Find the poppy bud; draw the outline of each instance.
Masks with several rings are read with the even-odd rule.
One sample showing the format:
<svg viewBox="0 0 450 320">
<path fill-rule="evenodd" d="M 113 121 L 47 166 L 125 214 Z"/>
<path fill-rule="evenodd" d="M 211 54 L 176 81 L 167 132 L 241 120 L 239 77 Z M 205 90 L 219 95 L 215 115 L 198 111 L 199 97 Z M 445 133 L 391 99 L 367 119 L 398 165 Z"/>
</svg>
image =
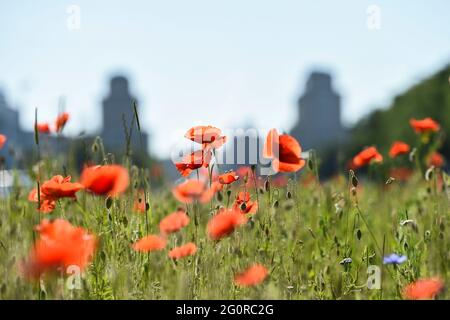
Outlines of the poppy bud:
<svg viewBox="0 0 450 320">
<path fill-rule="evenodd" d="M 231 190 L 227 190 L 227 197 L 230 197 L 232 192 Z"/>
<path fill-rule="evenodd" d="M 389 177 L 385 183 L 387 185 L 389 185 L 393 183 L 396 179 L 393 177 Z"/>
<path fill-rule="evenodd" d="M 358 240 L 360 240 L 362 236 L 362 233 L 360 229 L 358 229 L 356 235 Z"/>
<path fill-rule="evenodd" d="M 107 209 L 109 210 L 111 207 L 113 203 L 113 199 L 110 197 L 109 196 L 106 200 L 105 204 Z"/>
<path fill-rule="evenodd" d="M 279 202 L 280 201 L 276 200 L 273 205 L 275 207 L 273 208 L 278 208 L 279 206 Z"/>
<path fill-rule="evenodd" d="M 266 180 L 264 184 L 264 188 L 267 193 L 270 189 L 270 184 L 269 180 Z"/>
<path fill-rule="evenodd" d="M 314 168 L 314 164 L 312 159 L 310 159 L 306 162 L 308 163 L 308 168 L 312 171 Z"/>
<path fill-rule="evenodd" d="M 290 191 L 289 190 L 286 194 L 286 198 L 289 199 L 293 198 L 292 197 L 292 195 Z"/>
<path fill-rule="evenodd" d="M 217 200 L 220 202 L 224 201 L 223 200 L 223 196 L 222 192 L 218 191 L 220 192 L 217 192 Z"/>
<path fill-rule="evenodd" d="M 356 188 L 358 186 L 359 182 L 357 178 L 354 174 L 353 172 L 352 176 L 352 180 L 351 183 L 352 181 L 352 186 Z"/>
</svg>

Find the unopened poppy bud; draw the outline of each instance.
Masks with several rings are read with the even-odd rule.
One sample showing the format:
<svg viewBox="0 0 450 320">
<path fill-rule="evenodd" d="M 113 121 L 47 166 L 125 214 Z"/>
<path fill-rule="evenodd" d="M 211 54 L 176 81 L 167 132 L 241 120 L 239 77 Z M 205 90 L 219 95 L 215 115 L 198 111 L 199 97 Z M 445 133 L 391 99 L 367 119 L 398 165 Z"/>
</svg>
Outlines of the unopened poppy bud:
<svg viewBox="0 0 450 320">
<path fill-rule="evenodd" d="M 278 208 L 279 206 L 279 202 L 280 201 L 276 200 L 273 205 L 275 207 L 273 208 Z"/>
<path fill-rule="evenodd" d="M 270 189 L 270 184 L 269 180 L 266 180 L 264 184 L 264 188 L 267 193 Z"/>
<path fill-rule="evenodd" d="M 312 171 L 314 168 L 314 163 L 312 159 L 310 159 L 306 162 L 308 163 L 308 168 Z"/>
<path fill-rule="evenodd" d="M 356 188 L 358 186 L 359 182 L 357 178 L 354 174 L 352 174 L 352 178 L 351 183 L 352 181 L 352 186 Z"/>
<path fill-rule="evenodd" d="M 217 200 L 220 202 L 222 202 L 223 198 L 223 196 L 222 192 L 218 191 L 220 192 L 217 192 Z"/>
<path fill-rule="evenodd" d="M 232 192 L 231 190 L 227 190 L 227 196 L 230 197 Z"/>
<path fill-rule="evenodd" d="M 430 181 L 433 176 L 433 173 L 435 168 L 434 166 L 430 166 L 432 167 L 428 168 L 425 174 L 425 179 L 426 181 Z"/>
<path fill-rule="evenodd" d="M 389 177 L 385 183 L 387 185 L 392 184 L 396 179 L 393 177 Z"/>
<path fill-rule="evenodd" d="M 113 203 L 113 199 L 110 197 L 109 196 L 106 200 L 106 203 L 105 204 L 107 209 L 110 209 Z"/>
<path fill-rule="evenodd" d="M 358 240 L 360 240 L 362 236 L 362 233 L 360 229 L 358 229 L 356 235 Z"/>
<path fill-rule="evenodd" d="M 289 199 L 293 198 L 292 197 L 292 194 L 289 190 L 286 194 L 286 198 Z"/>
</svg>

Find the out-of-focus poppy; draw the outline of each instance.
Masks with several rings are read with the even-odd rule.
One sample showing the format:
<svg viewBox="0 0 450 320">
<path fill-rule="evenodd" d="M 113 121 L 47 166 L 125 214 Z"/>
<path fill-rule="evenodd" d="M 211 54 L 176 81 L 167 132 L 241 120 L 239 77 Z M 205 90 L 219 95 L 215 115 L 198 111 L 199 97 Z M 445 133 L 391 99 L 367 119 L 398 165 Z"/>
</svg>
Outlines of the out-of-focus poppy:
<svg viewBox="0 0 450 320">
<path fill-rule="evenodd" d="M 81 174 L 80 183 L 88 190 L 97 195 L 104 195 L 114 197 L 120 195 L 127 190 L 129 183 L 129 175 L 127 169 L 119 165 L 105 165 L 103 166 L 98 166 L 86 167 Z"/>
<path fill-rule="evenodd" d="M 57 175 L 42 184 L 41 189 L 43 194 L 48 198 L 57 199 L 66 197 L 71 198 L 75 198 L 75 194 L 80 190 L 85 187 L 80 183 L 71 183 L 71 176 L 66 177 L 60 176 L 62 175 Z"/>
<path fill-rule="evenodd" d="M 409 153 L 411 149 L 409 145 L 404 142 L 400 141 L 395 141 L 392 145 L 389 152 L 389 156 L 392 158 L 394 158 L 400 155 Z"/>
<path fill-rule="evenodd" d="M 28 196 L 28 200 L 31 202 L 36 202 L 36 204 L 39 200 L 40 195 L 40 202 L 38 210 L 42 213 L 50 213 L 54 210 L 56 206 L 56 202 L 54 198 L 49 198 L 43 193 L 41 188 L 41 191 L 39 196 L 38 196 L 37 188 L 33 188 L 30 192 Z"/>
<path fill-rule="evenodd" d="M 203 147 L 208 147 L 214 149 L 221 147 L 226 141 L 226 136 L 223 136 L 221 130 L 215 127 L 211 126 L 196 126 L 189 129 L 185 135 L 186 138 L 190 140 L 203 145 Z"/>
<path fill-rule="evenodd" d="M 193 243 L 191 242 L 184 245 L 175 248 L 171 250 L 168 254 L 169 257 L 173 259 L 178 259 L 194 255 L 197 250 L 197 246 Z"/>
<path fill-rule="evenodd" d="M 372 146 L 365 149 L 356 155 L 353 159 L 353 164 L 355 168 L 360 168 L 369 164 L 373 161 L 374 162 L 380 162 L 384 161 L 382 155 L 378 152 L 376 148 Z"/>
<path fill-rule="evenodd" d="M 96 237 L 88 233 L 85 229 L 71 225 L 68 221 L 61 219 L 57 219 L 51 222 L 45 218 L 36 228 L 40 235 L 39 239 L 33 247 L 29 258 L 23 266 L 25 274 L 34 278 L 39 276 L 43 273 L 49 271 L 55 271 L 59 268 L 66 268 L 70 266 L 76 266 L 83 270 L 91 261 L 96 248 Z"/>
<path fill-rule="evenodd" d="M 239 178 L 239 177 L 234 171 L 230 171 L 232 172 L 225 173 L 221 175 L 218 176 L 218 179 L 221 184 L 230 184 L 238 180 Z"/>
<path fill-rule="evenodd" d="M 194 170 L 198 169 L 202 167 L 208 167 L 211 160 L 212 153 L 210 149 L 203 149 L 195 151 L 190 154 L 185 156 L 180 162 L 174 163 L 177 169 L 183 177 L 187 177 Z"/>
<path fill-rule="evenodd" d="M 189 224 L 190 219 L 184 211 L 178 211 L 168 215 L 168 216 L 162 219 L 159 225 L 160 231 L 163 234 L 168 234 L 176 232 L 180 230 Z"/>
<path fill-rule="evenodd" d="M 251 197 L 249 192 L 239 192 L 236 198 L 234 205 L 234 209 L 246 214 L 248 213 L 253 214 L 257 212 L 258 208 L 258 203 L 255 201 L 251 201 Z"/>
<path fill-rule="evenodd" d="M 158 251 L 162 250 L 166 247 L 167 241 L 166 239 L 160 236 L 156 235 L 149 235 L 139 240 L 139 241 L 133 244 L 133 249 L 136 251 L 141 252 L 145 252 Z"/>
<path fill-rule="evenodd" d="M 445 162 L 443 155 L 438 152 L 434 152 L 428 157 L 427 161 L 427 165 L 430 166 L 438 167 L 439 168 L 444 166 Z"/>
<path fill-rule="evenodd" d="M 266 278 L 268 274 L 268 271 L 263 265 L 259 264 L 254 264 L 244 271 L 240 273 L 236 274 L 234 279 L 236 284 L 240 286 L 255 286 L 263 282 Z"/>
<path fill-rule="evenodd" d="M 247 218 L 237 210 L 233 209 L 226 209 L 222 208 L 215 216 L 213 216 L 210 220 L 207 225 L 207 230 L 209 237 L 213 240 L 218 240 L 229 235 L 234 232 L 237 227 L 247 222 Z"/>
<path fill-rule="evenodd" d="M 301 156 L 302 150 L 300 145 L 294 137 L 286 134 L 279 135 L 276 129 L 271 129 L 268 134 L 265 143 L 263 151 L 264 157 L 272 159 L 272 166 L 275 172 L 295 172 L 303 168 L 306 162 Z"/>
<path fill-rule="evenodd" d="M 432 278 L 430 279 L 422 279 L 408 285 L 404 288 L 403 294 L 406 299 L 415 300 L 424 300 L 433 299 L 441 291 L 443 287 L 443 281 L 437 278 Z"/>
<path fill-rule="evenodd" d="M 6 143 L 7 139 L 7 137 L 5 135 L 1 134 L 0 135 L 0 149 L 2 149 Z"/>
<path fill-rule="evenodd" d="M 411 119 L 410 122 L 411 127 L 412 127 L 417 134 L 425 133 L 430 132 L 436 132 L 440 130 L 440 126 L 436 121 L 429 117 L 428 117 L 421 120 Z"/>
<path fill-rule="evenodd" d="M 411 177 L 413 173 L 412 169 L 411 169 L 407 167 L 399 167 L 397 168 L 392 168 L 390 171 L 390 176 L 401 182 L 406 182 Z"/>
<path fill-rule="evenodd" d="M 205 203 L 211 200 L 215 193 L 217 189 L 209 188 L 208 190 L 206 183 L 202 182 L 202 181 L 190 179 L 176 186 L 172 189 L 172 193 L 178 201 L 185 203 L 191 203 L 196 200 L 200 201 L 201 203 Z"/>
<path fill-rule="evenodd" d="M 55 122 L 55 130 L 58 134 L 59 133 L 63 130 L 67 123 L 70 117 L 70 116 L 67 112 L 63 112 L 57 116 L 57 118 Z"/>
<path fill-rule="evenodd" d="M 45 134 L 49 134 L 51 132 L 50 125 L 47 123 L 38 123 L 37 125 L 37 129 L 39 133 Z"/>
</svg>

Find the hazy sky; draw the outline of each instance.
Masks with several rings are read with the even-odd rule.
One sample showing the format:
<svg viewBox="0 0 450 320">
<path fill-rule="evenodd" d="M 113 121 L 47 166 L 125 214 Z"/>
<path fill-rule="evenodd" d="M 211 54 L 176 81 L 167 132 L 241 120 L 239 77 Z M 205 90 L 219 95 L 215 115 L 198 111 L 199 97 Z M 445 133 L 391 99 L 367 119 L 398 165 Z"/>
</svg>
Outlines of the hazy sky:
<svg viewBox="0 0 450 320">
<path fill-rule="evenodd" d="M 109 77 L 119 72 L 129 76 L 132 93 L 139 98 L 143 112 L 143 125 L 152 135 L 151 150 L 161 156 L 167 155 L 175 138 L 195 124 L 210 124 L 223 128 L 249 124 L 260 128 L 276 127 L 287 131 L 296 122 L 296 101 L 303 89 L 304 82 L 310 70 L 318 68 L 333 73 L 335 89 L 342 95 L 344 123 L 352 123 L 374 108 L 388 105 L 393 96 L 450 62 L 450 0 L 410 1 L 365 1 L 235 0 L 100 1 L 0 0 L 0 87 L 6 92 L 8 101 L 22 110 L 21 125 L 32 128 L 34 106 L 38 107 L 41 120 L 53 119 L 57 109 L 58 96 L 66 95 L 67 109 L 73 116 L 67 132 L 75 134 L 82 130 L 94 132 L 100 128 L 100 103 L 107 91 Z M 380 30 L 372 30 L 367 27 L 367 7 L 377 4 L 381 11 Z M 77 5 L 81 10 L 80 29 L 69 29 L 66 22 L 70 16 L 66 11 L 69 5 Z"/>
</svg>

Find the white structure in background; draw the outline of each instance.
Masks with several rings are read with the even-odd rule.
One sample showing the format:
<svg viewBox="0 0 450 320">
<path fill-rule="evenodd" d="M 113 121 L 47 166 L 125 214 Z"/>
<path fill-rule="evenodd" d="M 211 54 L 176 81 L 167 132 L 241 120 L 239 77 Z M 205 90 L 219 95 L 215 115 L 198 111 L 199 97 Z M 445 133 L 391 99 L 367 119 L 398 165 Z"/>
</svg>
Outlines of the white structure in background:
<svg viewBox="0 0 450 320">
<path fill-rule="evenodd" d="M 32 182 L 28 175 L 23 171 L 4 170 L 0 170 L 0 198 L 6 196 L 10 192 L 12 187 L 14 186 L 14 182 L 17 181 L 20 186 L 24 187 L 31 188 Z"/>
</svg>

